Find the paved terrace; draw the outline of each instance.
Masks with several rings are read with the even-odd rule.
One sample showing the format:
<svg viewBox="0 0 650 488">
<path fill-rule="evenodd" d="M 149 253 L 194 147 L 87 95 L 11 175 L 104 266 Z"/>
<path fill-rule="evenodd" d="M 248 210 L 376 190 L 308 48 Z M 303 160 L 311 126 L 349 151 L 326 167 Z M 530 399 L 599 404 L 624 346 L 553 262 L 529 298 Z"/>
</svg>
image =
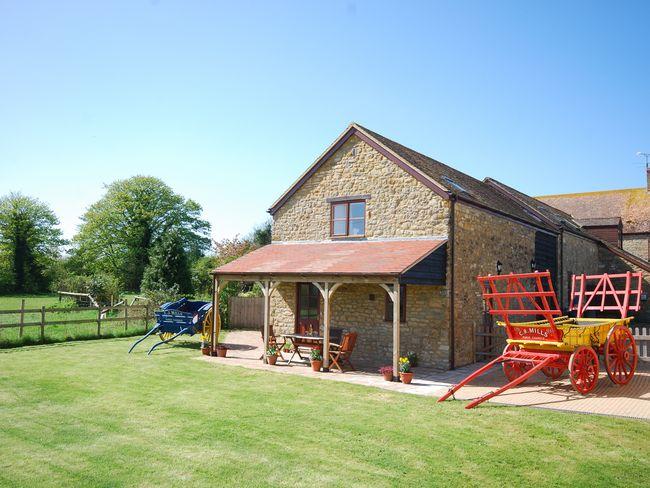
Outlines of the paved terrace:
<svg viewBox="0 0 650 488">
<path fill-rule="evenodd" d="M 602 366 L 598 385 L 590 394 L 583 396 L 574 391 L 566 374 L 559 380 L 552 381 L 540 374 L 522 385 L 490 400 L 494 404 L 535 407 L 557 410 L 635 418 L 650 420 L 650 364 L 640 362 L 633 380 L 623 387 L 615 385 L 609 380 Z M 375 368 L 369 368 L 354 364 L 360 371 L 343 373 L 337 372 L 322 373 L 313 372 L 309 366 L 299 362 L 288 365 L 280 360 L 275 366 L 264 365 L 260 359 L 263 349 L 261 334 L 255 331 L 232 331 L 227 334 L 228 358 L 201 356 L 202 360 L 216 363 L 270 371 L 281 374 L 290 374 L 310 377 L 324 380 L 339 381 L 426 396 L 439 397 L 451 386 L 476 369 L 476 365 L 467 366 L 451 371 L 444 372 L 422 367 L 415 368 L 414 380 L 410 385 L 384 381 Z M 455 397 L 460 400 L 474 399 L 507 383 L 500 367 L 496 368 L 458 392 Z"/>
</svg>

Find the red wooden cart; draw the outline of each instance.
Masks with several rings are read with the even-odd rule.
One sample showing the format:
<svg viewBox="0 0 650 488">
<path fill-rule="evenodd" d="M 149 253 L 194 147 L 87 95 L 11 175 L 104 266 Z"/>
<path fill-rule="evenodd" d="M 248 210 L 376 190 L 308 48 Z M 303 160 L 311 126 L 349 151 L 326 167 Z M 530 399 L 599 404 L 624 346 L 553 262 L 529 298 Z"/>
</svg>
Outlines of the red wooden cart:
<svg viewBox="0 0 650 488">
<path fill-rule="evenodd" d="M 642 273 L 634 273 L 572 276 L 570 310 L 576 312 L 576 318 L 562 316 L 549 271 L 529 273 L 478 277 L 489 313 L 503 319 L 496 324 L 507 328 L 507 345 L 501 355 L 465 378 L 437 401 L 443 401 L 467 384 L 500 363 L 508 383 L 502 387 L 470 402 L 465 408 L 472 408 L 501 393 L 520 384 L 539 371 L 552 379 L 558 379 L 568 368 L 572 386 L 582 394 L 590 392 L 597 384 L 599 369 L 599 355 L 603 356 L 606 371 L 611 381 L 620 385 L 627 384 L 633 377 L 638 360 L 635 342 L 628 325 L 633 318 L 627 313 L 640 310 Z M 619 314 L 618 318 L 584 318 L 586 311 L 594 311 Z"/>
</svg>

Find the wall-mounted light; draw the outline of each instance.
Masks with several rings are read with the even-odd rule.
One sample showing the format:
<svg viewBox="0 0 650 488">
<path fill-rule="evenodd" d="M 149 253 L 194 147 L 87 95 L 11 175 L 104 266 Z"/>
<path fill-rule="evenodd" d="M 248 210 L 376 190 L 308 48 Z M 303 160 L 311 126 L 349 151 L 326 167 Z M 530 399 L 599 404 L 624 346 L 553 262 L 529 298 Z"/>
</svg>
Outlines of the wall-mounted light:
<svg viewBox="0 0 650 488">
<path fill-rule="evenodd" d="M 497 274 L 500 275 L 502 271 L 503 267 L 503 264 L 498 260 L 497 259 L 496 266 Z"/>
<path fill-rule="evenodd" d="M 530 268 L 531 272 L 537 271 L 536 270 L 536 262 L 534 258 L 530 260 Z"/>
</svg>

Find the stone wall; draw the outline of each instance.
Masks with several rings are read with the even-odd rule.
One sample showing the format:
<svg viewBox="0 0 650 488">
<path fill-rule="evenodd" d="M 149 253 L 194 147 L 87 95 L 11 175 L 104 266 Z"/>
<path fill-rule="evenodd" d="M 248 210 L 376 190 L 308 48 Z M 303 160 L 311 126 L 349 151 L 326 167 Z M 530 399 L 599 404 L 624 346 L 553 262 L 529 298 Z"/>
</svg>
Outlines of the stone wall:
<svg viewBox="0 0 650 488">
<path fill-rule="evenodd" d="M 563 233 L 562 267 L 563 277 L 560 285 L 562 300 L 561 307 L 567 311 L 569 304 L 569 297 L 571 289 L 571 276 L 574 274 L 595 274 L 599 272 L 599 264 L 598 243 L 575 235 L 567 232 Z"/>
<path fill-rule="evenodd" d="M 357 332 L 358 336 L 353 359 L 361 363 L 377 366 L 392 364 L 392 322 L 384 321 L 385 300 L 386 292 L 379 285 L 365 284 L 347 284 L 342 286 L 334 293 L 331 305 L 332 327 Z M 401 352 L 413 351 L 417 353 L 421 365 L 445 369 L 449 368 L 448 323 L 448 300 L 445 286 L 406 285 L 406 322 L 401 324 Z M 272 323 L 275 334 L 294 332 L 296 284 L 292 283 L 281 284 L 272 296 Z M 323 307 L 321 298 L 321 316 Z"/>
<path fill-rule="evenodd" d="M 353 136 L 334 153 L 274 215 L 273 241 L 321 240 L 330 239 L 330 205 L 327 198 L 368 195 L 366 214 L 366 238 L 399 237 L 447 236 L 449 204 L 402 169 L 357 137 Z"/>
<path fill-rule="evenodd" d="M 645 260 L 650 260 L 650 237 L 646 235 L 623 235 L 623 249 Z"/>
<path fill-rule="evenodd" d="M 476 280 L 478 275 L 496 274 L 496 261 L 502 261 L 504 274 L 512 272 L 517 273 L 530 272 L 530 261 L 534 257 L 535 239 L 535 229 L 516 222 L 459 202 L 455 206 L 455 229 L 454 250 L 455 272 L 454 277 L 455 363 L 457 367 L 474 362 L 475 340 L 475 329 L 484 322 L 483 303 L 480 286 Z"/>
</svg>

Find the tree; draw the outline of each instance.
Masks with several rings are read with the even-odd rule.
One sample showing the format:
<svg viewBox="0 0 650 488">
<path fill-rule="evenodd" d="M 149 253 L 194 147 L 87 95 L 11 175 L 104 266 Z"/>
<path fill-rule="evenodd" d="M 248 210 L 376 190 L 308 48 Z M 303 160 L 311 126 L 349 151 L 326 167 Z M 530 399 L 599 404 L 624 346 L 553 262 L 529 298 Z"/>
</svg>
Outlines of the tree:
<svg viewBox="0 0 650 488">
<path fill-rule="evenodd" d="M 6 288 L 18 292 L 35 292 L 47 290 L 49 280 L 48 271 L 59 256 L 60 248 L 64 243 L 61 230 L 57 228 L 59 221 L 50 208 L 45 204 L 34 198 L 24 196 L 19 193 L 11 193 L 7 196 L 0 198 L 0 268 L 0 279 L 4 279 Z"/>
<path fill-rule="evenodd" d="M 272 220 L 270 219 L 265 222 L 265 223 L 254 228 L 251 234 L 247 240 L 251 241 L 255 246 L 260 247 L 272 243 Z"/>
<path fill-rule="evenodd" d="M 183 242 L 178 233 L 172 231 L 165 234 L 153 248 L 150 256 L 149 263 L 145 269 L 142 281 L 142 289 L 152 291 L 150 290 L 168 289 L 177 284 L 179 293 L 188 294 L 192 294 L 192 287 L 190 266 L 187 252 L 183 246 Z"/>
<path fill-rule="evenodd" d="M 170 232 L 174 233 L 175 245 L 182 247 L 187 256 L 200 256 L 209 246 L 210 223 L 200 218 L 202 209 L 200 205 L 173 192 L 171 188 L 159 179 L 152 177 L 136 176 L 128 179 L 116 181 L 106 187 L 106 194 L 88 209 L 82 218 L 82 224 L 74 240 L 73 260 L 81 266 L 83 273 L 105 271 L 117 276 L 127 289 L 139 290 L 155 246 L 162 246 L 163 237 Z"/>
</svg>

